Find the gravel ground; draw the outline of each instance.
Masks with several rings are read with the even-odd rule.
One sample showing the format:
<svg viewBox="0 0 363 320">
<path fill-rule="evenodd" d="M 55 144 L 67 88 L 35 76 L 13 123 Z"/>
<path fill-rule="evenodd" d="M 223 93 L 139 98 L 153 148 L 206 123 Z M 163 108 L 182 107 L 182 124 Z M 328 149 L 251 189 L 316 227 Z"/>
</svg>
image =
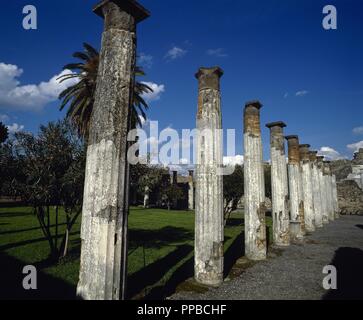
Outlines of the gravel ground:
<svg viewBox="0 0 363 320">
<path fill-rule="evenodd" d="M 190 300 L 248 300 L 252 299 L 285 300 L 306 299 L 310 300 L 331 299 L 363 299 L 363 216 L 342 216 L 341 218 L 325 226 L 306 238 L 302 244 L 294 245 L 279 250 L 273 249 L 266 261 L 259 262 L 244 270 L 241 275 L 231 280 L 226 280 L 220 288 L 210 289 L 204 293 L 180 292 L 172 296 L 171 299 Z M 338 290 L 325 291 L 322 286 L 323 279 L 326 275 L 322 273 L 325 265 L 333 265 L 337 268 Z"/>
</svg>

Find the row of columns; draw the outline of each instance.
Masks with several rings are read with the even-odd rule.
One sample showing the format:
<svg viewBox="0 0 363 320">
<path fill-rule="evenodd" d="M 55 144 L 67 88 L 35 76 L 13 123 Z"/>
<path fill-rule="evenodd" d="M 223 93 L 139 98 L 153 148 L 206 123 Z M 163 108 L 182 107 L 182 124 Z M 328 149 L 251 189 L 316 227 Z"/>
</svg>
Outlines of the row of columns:
<svg viewBox="0 0 363 320">
<path fill-rule="evenodd" d="M 127 244 L 129 204 L 128 200 L 129 168 L 127 158 L 128 146 L 127 137 L 130 126 L 130 106 L 133 100 L 135 63 L 136 59 L 136 25 L 149 16 L 149 12 L 134 0 L 104 0 L 94 7 L 94 12 L 104 19 L 104 27 L 94 105 L 90 123 L 90 132 L 87 143 L 86 173 L 82 216 L 81 237 L 82 242 L 79 279 L 76 293 L 83 299 L 98 300 L 125 299 L 127 271 Z M 211 136 L 206 139 L 202 137 L 197 139 L 196 193 L 195 198 L 196 218 L 195 235 L 195 276 L 197 281 L 209 285 L 219 285 L 223 280 L 223 243 L 224 239 L 223 206 L 223 180 L 220 171 L 223 164 L 222 138 L 215 129 L 222 129 L 220 101 L 220 81 L 223 71 L 218 68 L 201 68 L 196 76 L 199 82 L 199 98 L 197 120 L 197 129 L 211 129 Z M 245 192 L 246 204 L 245 220 L 246 256 L 253 260 L 265 259 L 267 250 L 265 212 L 265 193 L 260 122 L 260 103 L 256 101 L 247 104 L 245 111 L 244 139 L 245 143 Z M 279 211 L 274 214 L 274 238 L 277 243 L 287 245 L 289 237 L 287 222 L 288 203 L 286 182 L 287 176 L 282 161 L 284 150 L 280 143 L 283 138 L 280 128 L 271 127 L 274 148 L 274 208 Z M 333 182 L 330 178 L 328 167 L 324 165 L 321 183 L 330 200 L 334 199 Z M 307 169 L 299 172 L 311 186 L 310 173 L 304 173 L 308 168 L 305 163 L 310 161 L 306 159 L 300 163 Z M 297 194 L 305 203 L 305 188 L 300 179 Z M 334 219 L 334 205 L 328 202 L 329 219 Z M 298 199 L 298 213 L 294 212 L 294 217 L 302 217 L 300 203 Z M 313 200 L 310 194 L 310 202 L 305 209 L 313 210 Z M 308 219 L 303 220 L 311 226 L 314 220 Z M 300 221 L 300 230 L 305 222 Z"/>
<path fill-rule="evenodd" d="M 306 235 L 339 217 L 335 177 L 331 172 L 329 162 L 318 156 L 316 151 L 311 151 L 309 144 L 301 144 L 297 135 L 284 136 L 284 129 L 287 125 L 283 122 L 273 122 L 266 125 L 270 130 L 272 205 L 273 233 L 273 243 L 277 246 L 289 246 L 291 242 L 303 239 Z M 222 168 L 222 145 L 217 129 L 221 129 L 220 79 L 224 72 L 219 68 L 201 68 L 196 76 L 199 82 L 199 90 L 197 120 L 197 128 L 200 132 L 207 129 L 213 135 L 207 138 L 203 134 L 197 137 L 196 195 L 195 204 L 196 215 L 195 220 L 195 279 L 202 284 L 216 286 L 223 282 L 223 242 L 224 238 L 222 198 L 223 190 L 222 175 L 218 174 L 218 168 Z M 252 260 L 264 260 L 267 256 L 265 184 L 262 139 L 261 135 L 260 112 L 262 106 L 259 101 L 247 102 L 244 111 L 244 175 L 245 217 L 245 256 Z M 286 160 L 285 139 L 288 146 L 288 161 Z"/>
</svg>

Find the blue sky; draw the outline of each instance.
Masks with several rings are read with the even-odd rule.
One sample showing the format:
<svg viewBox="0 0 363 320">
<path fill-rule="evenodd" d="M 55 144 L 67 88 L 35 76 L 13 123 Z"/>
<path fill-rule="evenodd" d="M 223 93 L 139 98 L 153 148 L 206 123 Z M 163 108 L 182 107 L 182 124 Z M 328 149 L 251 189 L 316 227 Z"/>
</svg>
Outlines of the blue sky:
<svg viewBox="0 0 363 320">
<path fill-rule="evenodd" d="M 181 1 L 143 0 L 142 4 L 151 11 L 152 16 L 138 26 L 138 52 L 147 75 L 143 80 L 154 84 L 158 94 L 151 98 L 149 119 L 158 120 L 160 127 L 171 127 L 177 129 L 194 128 L 197 105 L 197 82 L 193 75 L 200 66 L 221 66 L 225 73 L 222 79 L 222 99 L 223 127 L 237 129 L 237 153 L 242 155 L 242 111 L 246 101 L 257 99 L 263 103 L 262 116 L 265 159 L 269 158 L 269 132 L 263 125 L 269 122 L 282 120 L 287 123 L 286 134 L 299 134 L 302 143 L 310 143 L 315 150 L 327 146 L 326 152 L 333 157 L 346 156 L 350 157 L 357 146 L 363 147 L 363 18 L 363 2 L 358 0 L 262 0 L 258 1 L 216 0 Z M 28 131 L 36 132 L 40 124 L 63 117 L 57 107 L 59 103 L 56 99 L 57 88 L 53 77 L 60 73 L 63 65 L 74 60 L 71 55 L 74 51 L 81 50 L 83 41 L 99 47 L 103 24 L 102 19 L 92 13 L 91 8 L 96 1 L 80 0 L 50 1 L 40 0 L 14 1 L 3 3 L 0 15 L 0 34 L 2 41 L 0 53 L 0 119 L 14 130 L 21 128 Z M 326 31 L 322 28 L 323 7 L 329 4 L 335 5 L 338 13 L 338 29 Z M 29 4 L 36 6 L 38 13 L 38 29 L 27 31 L 22 28 L 23 7 Z M 13 100 L 9 100 L 9 91 L 18 94 Z"/>
</svg>

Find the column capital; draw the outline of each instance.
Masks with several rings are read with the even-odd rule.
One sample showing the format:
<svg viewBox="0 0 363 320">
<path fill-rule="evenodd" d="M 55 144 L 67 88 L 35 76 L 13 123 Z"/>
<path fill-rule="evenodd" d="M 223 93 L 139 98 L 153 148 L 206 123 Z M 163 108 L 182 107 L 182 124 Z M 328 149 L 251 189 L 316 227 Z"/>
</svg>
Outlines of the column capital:
<svg viewBox="0 0 363 320">
<path fill-rule="evenodd" d="M 310 145 L 308 144 L 301 144 L 300 146 L 299 144 L 300 157 L 301 161 L 310 161 L 309 151 Z"/>
<path fill-rule="evenodd" d="M 266 124 L 266 127 L 270 129 L 275 128 L 273 127 L 277 127 L 284 128 L 288 126 L 283 122 L 281 121 L 276 121 L 278 122 L 273 122 Z"/>
<path fill-rule="evenodd" d="M 216 66 L 217 67 L 209 67 L 211 68 L 203 67 L 199 68 L 198 72 L 195 75 L 196 79 L 198 79 L 199 83 L 199 90 L 207 89 L 211 89 L 220 90 L 220 79 L 223 75 L 224 73 L 222 69 L 220 67 Z"/>
<path fill-rule="evenodd" d="M 299 142 L 299 137 L 296 135 L 289 135 L 291 136 L 286 136 L 285 139 L 287 140 L 288 146 L 288 156 L 289 164 L 299 165 L 300 161 Z"/>
<path fill-rule="evenodd" d="M 244 113 L 244 133 L 248 133 L 250 134 L 259 136 L 261 134 L 260 121 L 260 109 L 262 108 L 262 104 L 258 101 L 257 100 L 255 101 L 247 102 L 245 106 Z"/>
<path fill-rule="evenodd" d="M 140 22 L 144 20 L 150 16 L 150 12 L 135 0 L 102 0 L 93 7 L 93 12 L 99 16 L 104 18 L 104 9 L 105 5 L 109 3 L 113 3 L 117 5 L 119 8 L 128 13 L 135 18 L 136 23 Z"/>
<path fill-rule="evenodd" d="M 309 156 L 311 161 L 313 162 L 317 161 L 317 153 L 319 152 L 315 151 L 309 151 Z"/>
</svg>

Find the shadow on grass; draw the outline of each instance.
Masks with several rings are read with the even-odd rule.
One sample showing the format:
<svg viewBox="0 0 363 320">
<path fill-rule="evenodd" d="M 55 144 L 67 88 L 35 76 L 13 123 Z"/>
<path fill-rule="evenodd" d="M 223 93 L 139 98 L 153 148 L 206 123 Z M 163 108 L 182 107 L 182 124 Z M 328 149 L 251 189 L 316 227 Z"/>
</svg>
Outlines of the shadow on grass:
<svg viewBox="0 0 363 320">
<path fill-rule="evenodd" d="M 31 228 L 23 229 L 12 230 L 1 232 L 0 231 L 0 235 L 14 234 L 17 233 L 26 232 L 30 231 L 41 230 L 41 227 L 35 227 Z M 66 223 L 61 223 L 57 225 L 60 226 L 66 225 Z M 56 225 L 54 224 L 50 226 L 51 228 L 56 227 Z"/>
<path fill-rule="evenodd" d="M 0 218 L 4 218 L 19 217 L 34 215 L 32 212 L 28 212 L 21 211 L 17 212 L 0 212 Z"/>
<path fill-rule="evenodd" d="M 137 272 L 131 275 L 128 279 L 128 297 L 131 298 L 142 291 L 145 288 L 160 281 L 166 273 L 170 270 L 178 263 L 186 257 L 193 251 L 193 247 L 189 245 L 182 245 L 168 255 L 149 265 Z"/>
<path fill-rule="evenodd" d="M 351 248 L 346 247 L 342 248 L 339 248 L 335 253 L 333 260 L 330 264 L 336 267 L 337 271 L 337 290 L 331 290 L 326 294 L 324 295 L 323 300 L 359 300 L 363 299 L 363 279 L 362 275 L 363 265 L 363 251 L 356 248 Z"/>
<path fill-rule="evenodd" d="M 44 237 L 40 238 L 38 238 L 34 239 L 21 241 L 19 242 L 11 243 L 0 246 L 0 252 L 3 251 L 11 249 L 16 247 L 20 247 L 26 245 L 44 241 L 46 241 L 48 240 Z M 74 232 L 69 234 L 70 236 L 75 235 L 80 233 L 78 232 Z M 63 235 L 59 235 L 58 238 L 58 239 L 62 239 Z M 53 239 L 55 238 L 54 236 Z"/>
<path fill-rule="evenodd" d="M 76 288 L 75 288 L 61 280 L 46 274 L 38 270 L 37 275 L 37 290 L 24 290 L 22 283 L 25 276 L 22 272 L 23 269 L 26 264 L 12 257 L 3 253 L 0 253 L 0 259 L 1 263 L 0 268 L 0 279 L 1 283 L 0 290 L 0 300 L 55 300 L 53 299 L 62 300 L 76 300 Z"/>
<path fill-rule="evenodd" d="M 179 243 L 187 241 L 192 241 L 194 238 L 194 233 L 190 230 L 184 228 L 170 227 L 169 226 L 161 229 L 152 230 L 138 229 L 129 229 L 129 240 L 130 238 L 129 250 L 137 249 L 138 247 L 143 246 L 146 248 L 159 248 L 176 243 Z"/>
<path fill-rule="evenodd" d="M 166 282 L 158 285 L 151 289 L 143 298 L 146 300 L 162 300 L 173 294 L 176 290 L 179 285 L 188 279 L 193 277 L 194 273 L 194 256 L 192 256 L 177 269 Z M 224 260 L 225 266 L 224 277 L 229 276 L 228 275 L 236 261 L 244 254 L 244 233 L 241 233 L 233 242 L 225 253 Z M 193 249 L 192 246 L 190 249 L 190 253 Z M 178 262 L 174 261 L 173 266 Z M 228 240 L 229 238 L 224 239 Z M 181 259 L 177 260 L 180 261 Z"/>
</svg>

